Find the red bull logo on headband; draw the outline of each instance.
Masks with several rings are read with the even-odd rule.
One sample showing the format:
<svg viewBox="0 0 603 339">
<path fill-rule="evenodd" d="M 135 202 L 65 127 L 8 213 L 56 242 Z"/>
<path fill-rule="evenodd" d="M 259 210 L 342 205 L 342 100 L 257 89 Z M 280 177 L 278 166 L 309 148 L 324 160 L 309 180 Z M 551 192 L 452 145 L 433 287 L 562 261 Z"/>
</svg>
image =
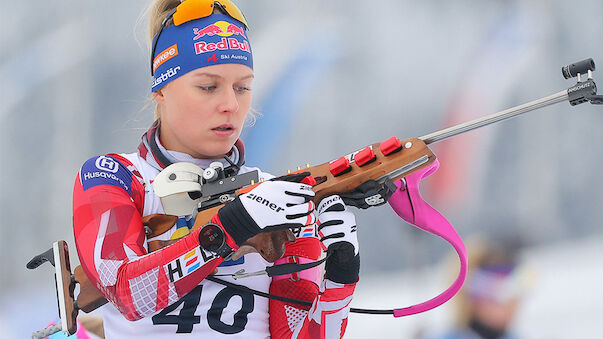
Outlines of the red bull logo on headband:
<svg viewBox="0 0 603 339">
<path fill-rule="evenodd" d="M 250 53 L 251 49 L 247 40 L 241 42 L 234 38 L 226 38 L 235 35 L 239 35 L 246 39 L 246 36 L 243 29 L 235 25 L 225 21 L 217 21 L 201 29 L 197 28 L 193 28 L 194 35 L 193 40 L 198 40 L 205 36 L 213 36 L 215 35 L 223 37 L 219 42 L 211 42 L 201 41 L 194 44 L 196 54 L 200 54 L 220 50 L 226 50 L 231 49 L 244 51 Z"/>
<path fill-rule="evenodd" d="M 206 35 L 210 36 L 215 35 L 226 37 L 230 36 L 234 34 L 239 35 L 246 39 L 247 38 L 245 34 L 243 29 L 235 25 L 225 21 L 218 21 L 201 29 L 197 28 L 193 29 L 194 36 L 193 40 L 197 40 Z"/>
</svg>

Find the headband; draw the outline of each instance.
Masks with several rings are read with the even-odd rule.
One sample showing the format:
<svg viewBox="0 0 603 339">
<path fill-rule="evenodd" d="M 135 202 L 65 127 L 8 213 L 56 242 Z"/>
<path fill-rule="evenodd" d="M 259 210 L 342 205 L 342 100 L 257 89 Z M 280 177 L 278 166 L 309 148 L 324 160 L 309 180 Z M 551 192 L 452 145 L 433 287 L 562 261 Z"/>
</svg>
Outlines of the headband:
<svg viewBox="0 0 603 339">
<path fill-rule="evenodd" d="M 251 49 L 243 24 L 227 15 L 215 13 L 210 16 L 190 21 L 177 26 L 173 25 L 167 27 L 160 33 L 153 58 L 154 77 L 151 89 L 152 93 L 158 90 L 168 83 L 189 72 L 199 68 L 220 64 L 241 64 L 253 69 L 253 63 Z"/>
</svg>

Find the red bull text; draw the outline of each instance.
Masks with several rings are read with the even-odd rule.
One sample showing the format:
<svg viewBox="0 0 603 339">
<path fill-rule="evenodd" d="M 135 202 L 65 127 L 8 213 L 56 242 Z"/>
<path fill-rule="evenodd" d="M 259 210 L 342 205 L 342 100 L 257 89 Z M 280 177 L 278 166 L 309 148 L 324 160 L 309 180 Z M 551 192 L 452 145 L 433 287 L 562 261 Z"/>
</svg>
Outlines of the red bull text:
<svg viewBox="0 0 603 339">
<path fill-rule="evenodd" d="M 246 52 L 251 53 L 250 47 L 248 41 L 245 41 L 242 43 L 238 41 L 234 38 L 222 38 L 220 42 L 216 43 L 198 42 L 194 44 L 196 54 L 200 54 L 217 50 L 226 50 L 230 49 L 235 50 L 241 50 Z"/>
</svg>

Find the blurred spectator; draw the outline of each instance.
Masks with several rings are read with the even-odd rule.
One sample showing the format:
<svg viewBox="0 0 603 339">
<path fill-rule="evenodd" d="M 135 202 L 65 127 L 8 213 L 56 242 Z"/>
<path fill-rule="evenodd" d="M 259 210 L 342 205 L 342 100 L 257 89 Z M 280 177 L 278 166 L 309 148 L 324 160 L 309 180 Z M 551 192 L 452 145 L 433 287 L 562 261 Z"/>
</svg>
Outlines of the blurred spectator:
<svg viewBox="0 0 603 339">
<path fill-rule="evenodd" d="M 43 339 L 103 339 L 105 338 L 102 318 L 98 316 L 85 315 L 77 317 L 77 331 L 72 335 L 68 336 L 62 332 L 58 332 L 49 336 Z M 53 322 L 47 326 L 53 325 L 61 319 L 57 319 L 56 322 Z"/>
<path fill-rule="evenodd" d="M 453 300 L 456 308 L 455 320 L 456 326 L 451 330 L 441 335 L 432 337 L 440 339 L 506 339 L 519 338 L 509 332 L 515 316 L 528 289 L 530 280 L 526 270 L 520 263 L 518 258 L 519 242 L 508 239 L 493 241 L 469 241 L 467 245 L 469 256 L 469 270 L 467 279 L 463 288 Z"/>
</svg>

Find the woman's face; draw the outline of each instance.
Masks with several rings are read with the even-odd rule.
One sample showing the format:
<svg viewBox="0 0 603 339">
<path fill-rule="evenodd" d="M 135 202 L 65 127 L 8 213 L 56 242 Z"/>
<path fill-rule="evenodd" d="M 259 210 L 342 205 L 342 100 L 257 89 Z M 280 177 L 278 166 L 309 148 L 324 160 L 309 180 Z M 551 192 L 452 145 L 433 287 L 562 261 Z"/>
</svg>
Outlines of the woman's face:
<svg viewBox="0 0 603 339">
<path fill-rule="evenodd" d="M 196 158 L 220 158 L 230 150 L 240 135 L 246 116 L 251 105 L 251 86 L 253 78 L 253 71 L 247 66 L 236 64 L 222 64 L 202 68 L 192 71 L 174 80 L 158 91 L 154 93 L 154 98 L 161 108 L 161 129 L 160 140 L 166 149 L 186 153 Z"/>
</svg>

